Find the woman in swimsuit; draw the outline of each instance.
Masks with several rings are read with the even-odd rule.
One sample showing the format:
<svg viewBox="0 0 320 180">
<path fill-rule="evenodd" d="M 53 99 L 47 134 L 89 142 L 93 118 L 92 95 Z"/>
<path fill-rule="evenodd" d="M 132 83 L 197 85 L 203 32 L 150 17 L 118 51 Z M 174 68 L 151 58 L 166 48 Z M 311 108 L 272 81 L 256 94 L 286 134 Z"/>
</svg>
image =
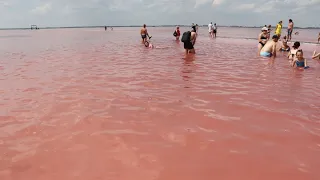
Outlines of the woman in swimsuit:
<svg viewBox="0 0 320 180">
<path fill-rule="evenodd" d="M 259 43 L 258 48 L 259 54 L 261 50 L 266 43 L 268 39 L 268 28 L 264 27 L 263 26 L 262 31 L 259 35 L 258 40 Z"/>
<path fill-rule="evenodd" d="M 292 45 L 293 49 L 291 49 L 287 56 L 288 58 L 288 59 L 292 60 L 296 60 L 296 54 L 300 46 L 300 42 L 296 41 L 298 42 L 295 42 L 293 46 Z"/>
<path fill-rule="evenodd" d="M 297 50 L 296 55 L 297 60 L 296 58 L 296 60 L 292 60 L 291 62 L 291 66 L 294 67 L 307 67 L 307 61 L 303 56 L 303 52 L 300 48 L 300 50 Z"/>
</svg>

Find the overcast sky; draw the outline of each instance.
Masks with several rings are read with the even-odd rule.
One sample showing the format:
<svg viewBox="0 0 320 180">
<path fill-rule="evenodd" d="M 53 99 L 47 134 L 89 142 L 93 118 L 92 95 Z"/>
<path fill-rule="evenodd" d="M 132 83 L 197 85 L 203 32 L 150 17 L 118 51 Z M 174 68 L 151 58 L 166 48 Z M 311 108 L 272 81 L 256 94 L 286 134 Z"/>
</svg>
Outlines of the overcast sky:
<svg viewBox="0 0 320 180">
<path fill-rule="evenodd" d="M 215 22 L 219 25 L 230 25 L 259 26 L 267 24 L 275 25 L 279 20 L 283 20 L 286 26 L 289 18 L 293 19 L 296 25 L 302 27 L 310 26 L 314 27 L 316 26 L 320 27 L 320 0 L 0 0 L 0 28 L 5 28 L 30 27 L 31 24 L 35 24 L 41 27 L 64 26 L 119 25 L 140 25 L 144 23 L 148 25 L 158 25 L 191 24 L 192 22 L 200 24 L 207 24 L 211 22 Z"/>
</svg>

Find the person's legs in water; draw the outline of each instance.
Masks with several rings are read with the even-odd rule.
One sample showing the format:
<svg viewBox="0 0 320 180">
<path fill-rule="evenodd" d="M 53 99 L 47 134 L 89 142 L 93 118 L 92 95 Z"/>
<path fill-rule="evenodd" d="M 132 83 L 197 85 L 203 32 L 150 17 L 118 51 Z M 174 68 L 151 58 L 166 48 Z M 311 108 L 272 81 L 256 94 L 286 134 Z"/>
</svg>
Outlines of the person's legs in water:
<svg viewBox="0 0 320 180">
<path fill-rule="evenodd" d="M 141 35 L 142 41 L 142 43 L 145 43 L 146 41 L 146 35 Z"/>
<path fill-rule="evenodd" d="M 192 42 L 185 42 L 184 45 L 184 47 L 186 54 L 193 53 L 195 53 L 194 48 Z"/>
</svg>

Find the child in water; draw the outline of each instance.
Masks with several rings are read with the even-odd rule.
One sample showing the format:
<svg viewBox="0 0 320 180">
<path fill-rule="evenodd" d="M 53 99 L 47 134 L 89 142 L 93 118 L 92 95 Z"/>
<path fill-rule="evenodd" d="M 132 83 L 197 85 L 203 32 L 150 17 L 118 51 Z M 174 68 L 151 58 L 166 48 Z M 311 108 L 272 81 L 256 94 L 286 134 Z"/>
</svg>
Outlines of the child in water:
<svg viewBox="0 0 320 180">
<path fill-rule="evenodd" d="M 287 43 L 287 36 L 284 36 L 283 39 L 281 49 L 280 47 L 279 51 L 286 51 L 286 52 L 290 51 L 290 48 Z"/>
<path fill-rule="evenodd" d="M 303 52 L 300 48 L 298 51 L 297 49 L 296 55 L 296 59 L 291 61 L 291 66 L 294 67 L 305 67 L 306 69 L 307 65 L 307 61 L 303 56 Z"/>
</svg>

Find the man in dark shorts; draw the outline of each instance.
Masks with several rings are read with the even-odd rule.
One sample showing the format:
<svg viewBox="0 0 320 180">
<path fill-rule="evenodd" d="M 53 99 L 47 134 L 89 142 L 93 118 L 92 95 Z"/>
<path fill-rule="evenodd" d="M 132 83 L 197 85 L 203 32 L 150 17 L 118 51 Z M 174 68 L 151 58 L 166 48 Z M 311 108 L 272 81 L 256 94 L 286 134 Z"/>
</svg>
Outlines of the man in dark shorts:
<svg viewBox="0 0 320 180">
<path fill-rule="evenodd" d="M 214 23 L 213 30 L 214 37 L 216 37 L 217 32 L 217 28 L 216 23 Z"/>
<path fill-rule="evenodd" d="M 143 28 L 141 28 L 140 33 L 142 39 L 142 43 L 145 43 L 147 41 L 147 37 L 149 37 L 150 40 L 150 38 L 146 27 L 146 23 L 145 25 L 144 23 Z"/>
<path fill-rule="evenodd" d="M 195 45 L 196 37 L 196 33 L 194 29 L 192 28 L 191 32 L 190 41 L 184 42 L 184 47 L 186 54 L 192 53 L 195 54 L 194 43 Z"/>
</svg>

